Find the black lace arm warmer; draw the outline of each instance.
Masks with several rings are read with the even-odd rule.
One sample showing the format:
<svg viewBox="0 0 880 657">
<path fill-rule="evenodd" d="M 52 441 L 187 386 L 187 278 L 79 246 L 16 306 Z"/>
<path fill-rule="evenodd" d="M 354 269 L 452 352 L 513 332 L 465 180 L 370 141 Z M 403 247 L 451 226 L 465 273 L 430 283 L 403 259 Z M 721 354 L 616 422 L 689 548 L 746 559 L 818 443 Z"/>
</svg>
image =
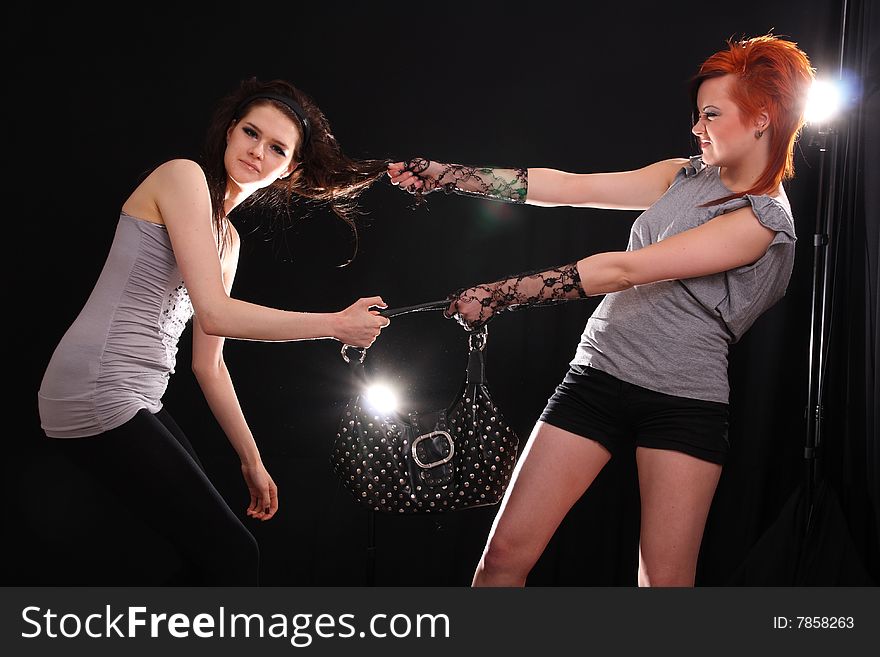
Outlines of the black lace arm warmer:
<svg viewBox="0 0 880 657">
<path fill-rule="evenodd" d="M 454 317 L 467 328 L 476 329 L 486 323 L 492 316 L 507 310 L 514 310 L 529 306 L 544 306 L 576 299 L 584 299 L 588 296 L 582 286 L 576 262 L 544 271 L 521 274 L 491 283 L 483 284 L 454 293 L 449 297 L 450 307 L 447 311 L 447 316 Z"/>
<path fill-rule="evenodd" d="M 519 204 L 525 203 L 528 189 L 528 174 L 526 168 L 509 169 L 467 166 L 455 164 L 445 164 L 419 158 L 408 161 L 406 169 L 411 171 L 423 181 L 422 193 L 429 193 L 441 189 L 448 193 L 454 192 L 458 194 L 492 199 Z"/>
</svg>

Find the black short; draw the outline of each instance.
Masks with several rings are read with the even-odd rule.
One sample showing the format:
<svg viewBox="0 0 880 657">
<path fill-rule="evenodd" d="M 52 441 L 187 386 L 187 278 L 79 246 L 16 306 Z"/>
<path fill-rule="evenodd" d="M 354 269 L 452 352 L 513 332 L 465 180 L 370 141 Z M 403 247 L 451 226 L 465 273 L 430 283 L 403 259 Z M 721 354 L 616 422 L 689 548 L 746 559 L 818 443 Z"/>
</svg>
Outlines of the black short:
<svg viewBox="0 0 880 657">
<path fill-rule="evenodd" d="M 549 400 L 540 418 L 543 422 L 596 441 L 608 449 L 614 456 L 639 446 L 678 451 L 713 463 L 722 464 L 729 448 L 728 433 L 728 404 L 664 394 L 622 381 L 604 372 L 590 367 L 573 365 Z"/>
</svg>

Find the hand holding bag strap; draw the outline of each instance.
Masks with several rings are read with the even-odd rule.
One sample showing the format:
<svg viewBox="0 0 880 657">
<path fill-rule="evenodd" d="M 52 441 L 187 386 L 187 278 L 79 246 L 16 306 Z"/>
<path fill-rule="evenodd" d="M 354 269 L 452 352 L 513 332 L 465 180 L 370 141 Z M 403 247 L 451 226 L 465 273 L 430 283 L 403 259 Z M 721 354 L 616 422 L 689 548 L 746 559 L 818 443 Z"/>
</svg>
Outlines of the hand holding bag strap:
<svg viewBox="0 0 880 657">
<path fill-rule="evenodd" d="M 355 386 L 366 386 L 367 378 L 363 365 L 366 354 L 366 348 L 358 347 L 352 345 L 344 344 L 341 349 L 341 355 L 344 361 L 349 364 Z M 448 300 L 444 299 L 424 303 L 380 311 L 381 316 L 390 317 L 418 312 L 445 310 L 449 304 Z M 474 336 L 471 336 L 470 342 L 471 346 L 471 355 L 468 367 L 468 381 L 472 378 L 471 371 L 481 371 L 478 382 L 483 382 L 482 365 L 482 354 L 479 354 L 479 366 L 475 368 L 472 364 L 474 360 L 473 352 Z M 480 351 L 485 345 L 485 331 L 482 331 L 483 339 L 480 343 Z"/>
<path fill-rule="evenodd" d="M 410 313 L 419 312 L 444 310 L 448 308 L 449 304 L 449 300 L 443 299 L 414 305 L 390 309 L 386 309 L 379 312 L 380 316 L 388 318 Z M 352 345 L 344 344 L 341 349 L 341 354 L 344 361 L 349 364 L 351 358 L 347 350 L 352 350 L 358 354 L 357 357 L 362 364 L 366 355 L 366 348 L 358 347 Z"/>
</svg>

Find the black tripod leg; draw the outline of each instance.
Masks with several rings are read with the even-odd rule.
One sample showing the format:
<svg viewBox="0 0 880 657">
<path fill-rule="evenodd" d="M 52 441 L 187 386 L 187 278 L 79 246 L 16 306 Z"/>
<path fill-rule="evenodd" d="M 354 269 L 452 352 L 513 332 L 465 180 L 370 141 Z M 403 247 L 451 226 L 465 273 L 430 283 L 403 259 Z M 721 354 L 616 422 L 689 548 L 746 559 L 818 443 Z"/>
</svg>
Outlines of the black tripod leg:
<svg viewBox="0 0 880 657">
<path fill-rule="evenodd" d="M 368 514 L 368 530 L 367 553 L 367 569 L 366 580 L 367 586 L 375 586 L 375 560 L 376 556 L 375 535 L 375 511 L 369 509 Z"/>
</svg>

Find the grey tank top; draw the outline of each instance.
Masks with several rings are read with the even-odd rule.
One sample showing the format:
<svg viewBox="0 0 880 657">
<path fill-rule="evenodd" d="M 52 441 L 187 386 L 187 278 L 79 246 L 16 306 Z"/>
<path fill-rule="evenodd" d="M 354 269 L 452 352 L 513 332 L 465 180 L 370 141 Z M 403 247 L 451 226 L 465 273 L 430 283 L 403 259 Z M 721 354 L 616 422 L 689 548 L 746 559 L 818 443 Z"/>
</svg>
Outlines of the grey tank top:
<svg viewBox="0 0 880 657">
<path fill-rule="evenodd" d="M 678 173 L 668 191 L 634 221 L 627 250 L 636 250 L 702 224 L 723 213 L 750 205 L 760 223 L 777 232 L 766 253 L 756 263 L 708 276 L 641 285 L 605 296 L 587 323 L 571 365 L 591 366 L 629 383 L 671 395 L 727 403 L 729 395 L 728 372 L 728 346 L 740 339 L 756 319 L 784 295 L 792 272 L 796 240 L 794 224 L 787 197 L 749 196 L 704 208 L 702 204 L 731 194 L 720 180 L 718 167 L 705 166 L 698 155 Z"/>
<path fill-rule="evenodd" d="M 155 413 L 162 408 L 161 399 L 175 366 L 178 339 L 194 312 L 175 258 L 166 227 L 122 213 L 105 265 L 87 302 L 54 351 L 43 377 L 38 396 L 41 425 L 47 436 L 57 438 L 74 438 L 95 435 L 122 425 L 143 408 Z"/>
</svg>

